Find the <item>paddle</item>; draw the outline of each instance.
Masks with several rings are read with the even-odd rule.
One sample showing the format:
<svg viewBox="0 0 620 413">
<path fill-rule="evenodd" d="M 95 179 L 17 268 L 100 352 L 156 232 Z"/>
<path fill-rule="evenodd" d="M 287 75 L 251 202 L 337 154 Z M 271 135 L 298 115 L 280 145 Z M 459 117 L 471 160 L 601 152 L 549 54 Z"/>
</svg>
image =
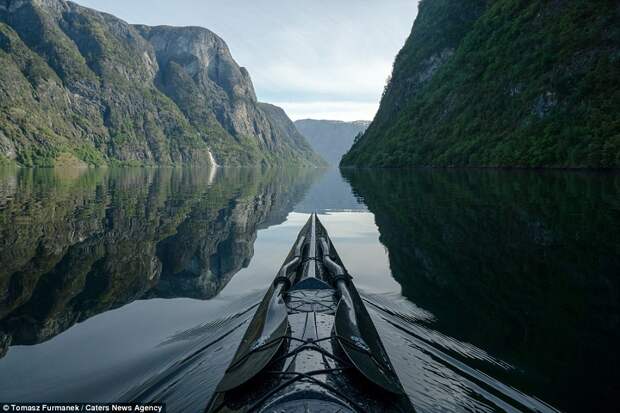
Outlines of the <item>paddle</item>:
<svg viewBox="0 0 620 413">
<path fill-rule="evenodd" d="M 301 261 L 301 251 L 305 241 L 305 236 L 300 236 L 293 251 L 289 254 L 288 261 L 282 266 L 273 284 L 267 292 L 258 308 L 224 377 L 217 388 L 216 392 L 224 392 L 235 388 L 245 383 L 266 367 L 281 347 L 285 340 L 289 329 L 287 308 L 282 295 L 291 285 L 290 277 Z"/>
<path fill-rule="evenodd" d="M 404 391 L 396 375 L 375 327 L 356 289 L 350 281 L 350 276 L 345 272 L 344 268 L 333 260 L 330 256 L 330 246 L 325 238 L 320 238 L 323 262 L 333 277 L 340 295 L 340 299 L 336 311 L 334 327 L 334 334 L 344 353 L 357 370 L 363 374 L 369 380 L 388 391 L 397 394 L 403 394 Z"/>
</svg>

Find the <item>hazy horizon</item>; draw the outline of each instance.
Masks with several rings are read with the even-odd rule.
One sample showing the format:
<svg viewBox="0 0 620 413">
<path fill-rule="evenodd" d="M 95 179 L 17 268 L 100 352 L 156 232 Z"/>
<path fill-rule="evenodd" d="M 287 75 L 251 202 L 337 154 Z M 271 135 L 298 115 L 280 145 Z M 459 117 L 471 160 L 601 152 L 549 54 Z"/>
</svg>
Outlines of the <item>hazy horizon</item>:
<svg viewBox="0 0 620 413">
<path fill-rule="evenodd" d="M 409 35 L 417 10 L 417 0 L 395 0 L 388 2 L 373 2 L 369 0 L 343 0 L 336 3 L 325 0 L 305 1 L 264 0 L 261 4 L 236 0 L 225 2 L 186 0 L 178 0 L 173 3 L 163 0 L 136 0 L 129 2 L 122 0 L 75 0 L 79 4 L 112 14 L 133 24 L 188 26 L 202 26 L 216 33 L 226 41 L 236 61 L 250 72 L 259 100 L 282 106 L 291 119 L 360 120 L 372 120 L 378 108 L 380 97 L 387 78 L 391 74 L 393 60 Z"/>
</svg>

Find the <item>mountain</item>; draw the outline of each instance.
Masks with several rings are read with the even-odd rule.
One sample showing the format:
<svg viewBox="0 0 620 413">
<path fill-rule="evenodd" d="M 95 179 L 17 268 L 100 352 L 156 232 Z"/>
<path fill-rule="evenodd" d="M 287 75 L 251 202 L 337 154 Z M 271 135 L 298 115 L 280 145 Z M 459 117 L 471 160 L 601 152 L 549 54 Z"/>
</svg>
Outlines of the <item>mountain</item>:
<svg viewBox="0 0 620 413">
<path fill-rule="evenodd" d="M 369 121 L 358 121 L 348 122 L 329 120 L 304 119 L 295 121 L 295 125 L 316 152 L 320 154 L 330 165 L 338 165 L 342 157 L 352 146 L 357 135 L 365 131 L 370 123 Z"/>
<path fill-rule="evenodd" d="M 0 162 L 15 161 L 23 165 L 50 166 L 60 164 L 148 164 L 211 163 L 211 154 L 219 165 L 243 165 L 289 163 L 318 166 L 322 161 L 299 134 L 283 111 L 257 101 L 249 74 L 234 61 L 225 42 L 209 30 L 196 27 L 159 27 L 133 26 L 113 16 L 61 0 L 0 0 Z"/>
<path fill-rule="evenodd" d="M 616 2 L 593 0 L 519 1 L 515 0 L 422 0 L 410 37 L 396 58 L 391 79 L 387 86 L 377 115 L 365 134 L 343 159 L 342 166 L 374 166 L 389 167 L 420 166 L 610 167 L 620 167 L 620 10 Z"/>
</svg>

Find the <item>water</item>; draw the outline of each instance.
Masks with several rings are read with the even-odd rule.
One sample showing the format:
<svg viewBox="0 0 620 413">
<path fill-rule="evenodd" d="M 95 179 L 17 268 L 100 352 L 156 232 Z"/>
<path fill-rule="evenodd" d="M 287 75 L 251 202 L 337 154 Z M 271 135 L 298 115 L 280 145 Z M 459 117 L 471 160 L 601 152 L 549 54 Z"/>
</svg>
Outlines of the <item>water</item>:
<svg viewBox="0 0 620 413">
<path fill-rule="evenodd" d="M 317 211 L 365 300 L 409 397 L 420 412 L 567 411 L 615 411 L 615 395 L 620 393 L 620 235 L 620 175 L 562 172 L 459 171 L 344 171 L 344 178 L 337 170 L 149 169 L 105 170 L 0 170 L 0 356 L 0 401 L 48 401 L 164 400 L 172 411 L 194 411 L 203 409 L 232 357 L 250 317 L 310 212 Z"/>
</svg>

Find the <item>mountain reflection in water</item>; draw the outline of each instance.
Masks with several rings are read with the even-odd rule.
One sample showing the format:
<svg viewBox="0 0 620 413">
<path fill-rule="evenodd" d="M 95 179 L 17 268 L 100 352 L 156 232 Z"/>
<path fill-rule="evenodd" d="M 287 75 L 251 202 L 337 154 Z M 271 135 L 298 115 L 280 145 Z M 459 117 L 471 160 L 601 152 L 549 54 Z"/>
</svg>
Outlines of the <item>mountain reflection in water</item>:
<svg viewBox="0 0 620 413">
<path fill-rule="evenodd" d="M 433 314 L 432 328 L 451 338 L 473 344 L 514 367 L 509 372 L 468 361 L 470 365 L 568 411 L 606 411 L 617 404 L 616 397 L 620 389 L 620 235 L 620 175 L 595 173 L 474 170 L 356 171 L 346 170 L 345 177 L 373 214 L 380 233 L 380 242 L 388 248 L 391 274 L 399 283 L 406 298 Z"/>
<path fill-rule="evenodd" d="M 237 272 L 248 264 L 253 254 L 253 247 L 258 229 L 283 222 L 319 173 L 310 169 L 281 172 L 272 170 L 232 170 L 182 169 L 142 169 L 69 171 L 37 170 L 5 171 L 0 186 L 0 354 L 5 355 L 9 345 L 34 344 L 50 339 L 76 323 L 138 299 L 184 297 L 207 299 L 215 296 Z"/>
<path fill-rule="evenodd" d="M 620 175 L 588 173 L 456 170 L 370 171 L 334 170 L 156 169 L 102 170 L 13 170 L 0 172 L 0 353 L 0 400 L 93 401 L 120 400 L 165 401 L 170 411 L 198 411 L 204 408 L 231 359 L 255 307 L 274 276 L 309 213 L 317 211 L 360 290 L 404 386 L 419 412 L 614 411 L 619 388 L 620 300 Z"/>
</svg>

